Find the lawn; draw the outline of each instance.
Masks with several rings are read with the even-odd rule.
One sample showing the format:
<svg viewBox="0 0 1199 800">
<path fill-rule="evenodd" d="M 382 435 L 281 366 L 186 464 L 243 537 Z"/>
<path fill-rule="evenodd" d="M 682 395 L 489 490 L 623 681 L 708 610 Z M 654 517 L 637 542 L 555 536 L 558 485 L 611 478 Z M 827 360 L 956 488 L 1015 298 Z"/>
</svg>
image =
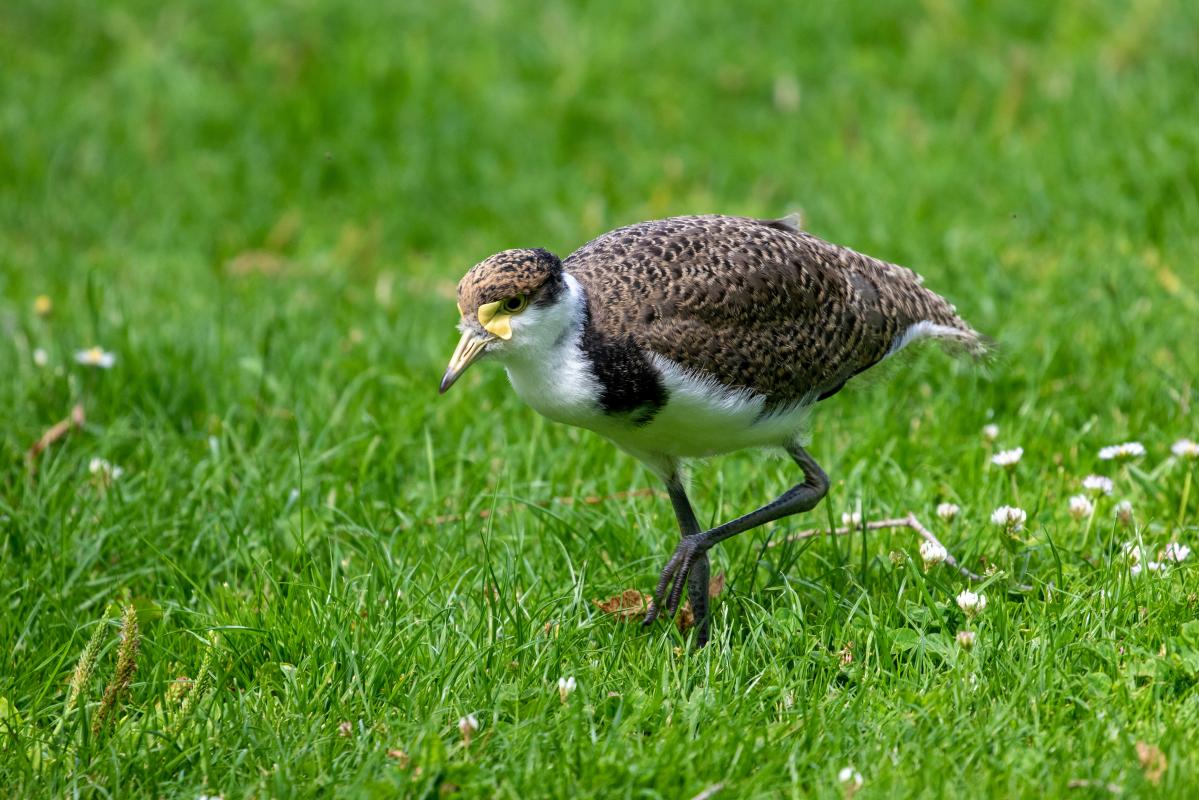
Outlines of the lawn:
<svg viewBox="0 0 1199 800">
<path fill-rule="evenodd" d="M 0 786 L 14 797 L 857 797 L 1184 797 L 1199 791 L 1199 569 L 1172 542 L 1199 548 L 1199 463 L 1173 444 L 1199 437 L 1199 104 L 1199 5 L 1178 0 L 986 4 L 941 0 L 812 4 L 663 2 L 385 4 L 313 1 L 176 3 L 9 0 L 0 12 Z M 678 536 L 670 506 L 653 476 L 596 435 L 547 422 L 518 402 L 501 370 L 480 364 L 442 398 L 436 387 L 456 340 L 454 284 L 470 265 L 508 246 L 543 246 L 563 255 L 602 231 L 642 219 L 708 211 L 778 217 L 796 210 L 814 234 L 916 269 L 999 347 L 983 368 L 925 349 L 820 405 L 809 448 L 834 484 L 817 511 L 736 537 L 713 551 L 713 572 L 725 573 L 708 648 L 694 652 L 672 624 L 645 630 L 601 611 L 595 601 L 653 585 Z M 715 524 L 756 507 L 799 479 L 789 461 L 741 453 L 694 466 L 691 492 L 702 521 Z M 785 540 L 858 511 L 864 522 L 913 513 L 983 582 L 973 584 L 944 563 L 925 569 L 910 529 Z M 966 588 L 986 595 L 986 609 L 969 620 L 955 599 Z M 1091 473 L 1111 478 L 1114 490 L 1072 502 Z M 1020 531 L 991 522 L 1004 504 L 1026 511 Z M 1141 442 L 1143 456 L 1102 460 L 1104 446 Z M 109 368 L 76 360 L 89 347 L 114 357 Z M 1019 446 L 1023 458 L 1006 468 L 991 457 Z"/>
</svg>

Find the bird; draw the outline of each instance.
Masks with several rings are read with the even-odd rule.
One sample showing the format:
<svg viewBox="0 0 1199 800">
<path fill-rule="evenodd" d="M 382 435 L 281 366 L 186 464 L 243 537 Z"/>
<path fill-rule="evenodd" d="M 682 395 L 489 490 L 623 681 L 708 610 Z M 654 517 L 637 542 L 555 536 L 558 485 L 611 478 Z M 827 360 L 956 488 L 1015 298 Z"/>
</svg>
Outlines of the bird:
<svg viewBox="0 0 1199 800">
<path fill-rule="evenodd" d="M 702 648 L 710 639 L 708 592 L 711 548 L 730 537 L 791 515 L 812 511 L 829 491 L 829 478 L 805 447 L 813 407 L 837 394 L 850 380 L 920 339 L 935 339 L 952 351 L 982 358 L 992 343 L 960 317 L 949 301 L 926 287 L 917 272 L 823 240 L 803 230 L 796 216 L 775 219 L 699 214 L 639 222 L 600 235 L 563 259 L 543 248 L 509 249 L 492 255 L 469 269 L 457 285 L 460 338 L 438 387 L 443 395 L 474 362 L 495 361 L 503 366 L 518 397 L 550 420 L 592 430 L 639 460 L 663 482 L 679 526 L 680 540 L 659 576 L 642 624 L 651 626 L 663 610 L 673 619 L 686 592 L 694 617 L 695 645 Z M 754 511 L 707 529 L 700 525 L 686 491 L 689 466 L 696 460 L 759 447 L 785 451 L 801 470 L 803 481 Z"/>
</svg>

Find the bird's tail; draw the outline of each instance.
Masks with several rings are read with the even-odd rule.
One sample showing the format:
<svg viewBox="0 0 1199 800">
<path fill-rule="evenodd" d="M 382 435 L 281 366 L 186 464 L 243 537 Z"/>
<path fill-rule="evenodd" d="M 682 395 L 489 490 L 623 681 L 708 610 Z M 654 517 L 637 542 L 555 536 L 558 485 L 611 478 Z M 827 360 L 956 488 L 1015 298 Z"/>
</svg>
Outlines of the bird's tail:
<svg viewBox="0 0 1199 800">
<path fill-rule="evenodd" d="M 910 298 L 909 308 L 905 308 L 903 316 L 907 317 L 907 326 L 896 338 L 891 347 L 892 354 L 918 340 L 928 338 L 935 339 L 948 352 L 954 355 L 965 355 L 980 361 L 988 358 L 994 351 L 995 345 L 993 340 L 977 331 L 957 313 L 956 308 L 943 297 L 920 285 Z"/>
</svg>

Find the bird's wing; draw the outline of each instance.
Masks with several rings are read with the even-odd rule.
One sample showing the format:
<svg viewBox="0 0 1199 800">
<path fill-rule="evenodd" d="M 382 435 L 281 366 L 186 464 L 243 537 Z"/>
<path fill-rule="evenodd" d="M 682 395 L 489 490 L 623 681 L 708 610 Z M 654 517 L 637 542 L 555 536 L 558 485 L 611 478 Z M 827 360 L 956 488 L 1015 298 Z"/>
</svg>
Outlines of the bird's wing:
<svg viewBox="0 0 1199 800">
<path fill-rule="evenodd" d="M 957 337 L 969 348 L 981 347 L 979 337 L 943 298 L 923 287 L 921 278 L 913 271 L 831 244 L 798 230 L 792 220 L 764 220 L 719 216 L 697 216 L 644 222 L 607 233 L 577 250 L 563 264 L 587 291 L 594 334 L 618 341 L 632 340 L 641 347 L 696 373 L 765 395 L 771 407 L 813 401 L 836 392 L 849 378 L 888 356 L 914 335 Z"/>
</svg>

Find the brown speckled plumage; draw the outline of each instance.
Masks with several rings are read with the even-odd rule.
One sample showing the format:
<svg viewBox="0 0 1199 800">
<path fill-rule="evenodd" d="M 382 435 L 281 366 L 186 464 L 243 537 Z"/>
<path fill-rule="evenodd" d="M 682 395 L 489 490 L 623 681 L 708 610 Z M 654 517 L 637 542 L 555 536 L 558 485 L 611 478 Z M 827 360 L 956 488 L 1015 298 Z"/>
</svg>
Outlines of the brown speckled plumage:
<svg viewBox="0 0 1199 800">
<path fill-rule="evenodd" d="M 848 378 L 881 360 L 910 325 L 924 320 L 963 331 L 966 347 L 981 348 L 978 336 L 943 298 L 923 287 L 920 276 L 910 270 L 826 242 L 796 229 L 787 222 L 722 216 L 693 216 L 638 223 L 600 236 L 567 257 L 562 267 L 586 288 L 596 330 L 609 338 L 631 337 L 643 348 L 661 354 L 689 369 L 711 375 L 724 384 L 746 388 L 765 395 L 772 405 L 784 405 L 836 391 Z"/>
</svg>

